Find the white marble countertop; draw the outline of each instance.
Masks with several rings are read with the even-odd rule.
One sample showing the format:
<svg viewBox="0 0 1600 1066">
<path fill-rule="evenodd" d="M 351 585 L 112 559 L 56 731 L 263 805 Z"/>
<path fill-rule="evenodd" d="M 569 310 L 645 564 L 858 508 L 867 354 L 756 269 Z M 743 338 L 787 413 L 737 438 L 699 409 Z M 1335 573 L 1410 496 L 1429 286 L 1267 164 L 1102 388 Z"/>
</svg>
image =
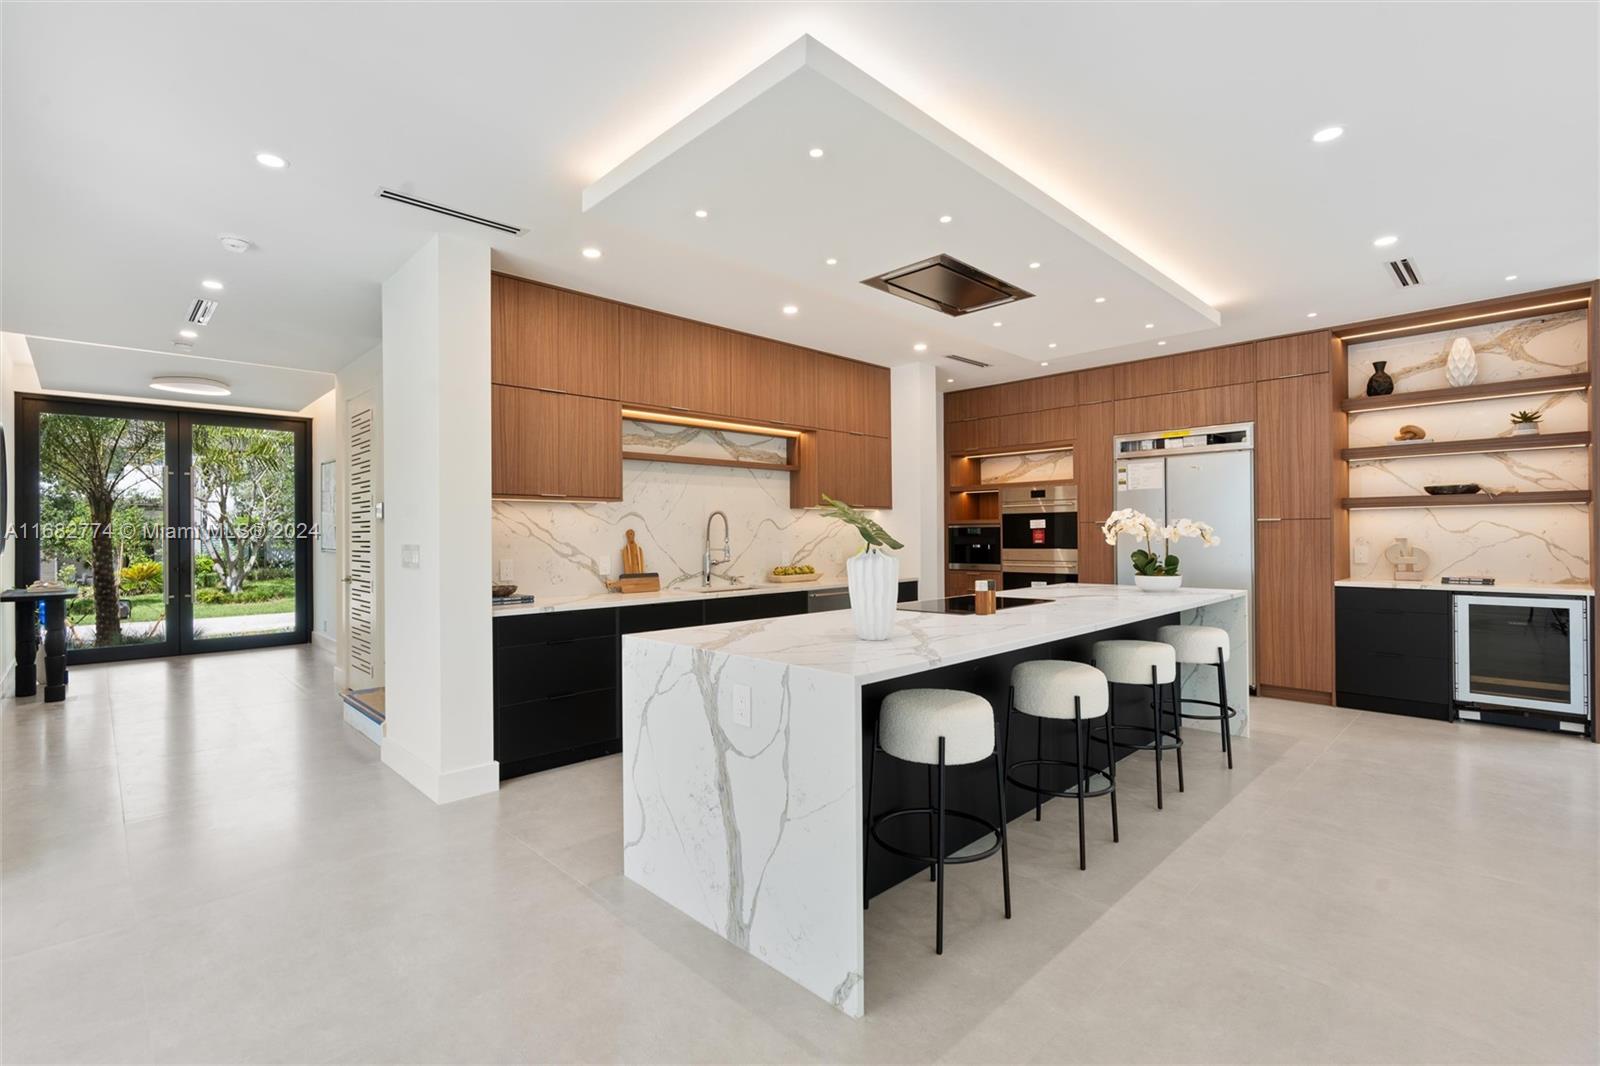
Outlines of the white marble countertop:
<svg viewBox="0 0 1600 1066">
<path fill-rule="evenodd" d="M 710 651 L 852 677 L 862 685 L 955 663 L 972 660 L 1245 597 L 1243 590 L 1189 589 L 1151 594 L 1128 586 L 1094 585 L 1021 590 L 1018 594 L 1053 602 L 1001 610 L 990 616 L 933 614 L 900 610 L 897 614 L 894 635 L 882 642 L 857 639 L 849 611 L 840 611 L 737 622 L 625 636 L 623 642 L 646 641 Z"/>
<path fill-rule="evenodd" d="M 1416 589 L 1465 593 L 1494 593 L 1536 595 L 1560 595 L 1593 597 L 1594 587 L 1572 584 L 1499 582 L 1491 586 L 1443 584 L 1437 581 L 1405 581 L 1383 580 L 1344 579 L 1335 581 L 1337 587 L 1397 589 Z"/>
<path fill-rule="evenodd" d="M 617 593 L 611 592 L 570 596 L 538 596 L 533 604 L 493 605 L 492 610 L 495 617 L 604 608 L 622 607 L 780 593 L 847 589 L 845 580 L 829 580 L 825 578 L 811 583 L 779 583 L 761 582 L 721 592 L 699 592 L 697 586 L 687 586 L 646 593 Z"/>
</svg>

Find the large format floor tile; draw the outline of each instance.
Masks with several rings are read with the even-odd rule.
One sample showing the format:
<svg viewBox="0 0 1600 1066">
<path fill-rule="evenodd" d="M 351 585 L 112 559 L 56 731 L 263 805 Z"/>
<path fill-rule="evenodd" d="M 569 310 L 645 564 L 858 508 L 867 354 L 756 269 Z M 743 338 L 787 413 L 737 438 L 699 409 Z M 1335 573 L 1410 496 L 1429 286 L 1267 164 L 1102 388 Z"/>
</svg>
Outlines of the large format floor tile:
<svg viewBox="0 0 1600 1066">
<path fill-rule="evenodd" d="M 1166 810 L 1156 811 L 1150 755 L 1122 764 L 1122 841 L 1113 845 L 1105 801 L 1089 805 L 1089 870 L 1077 870 L 1074 810 L 1062 802 L 1012 824 L 1013 920 L 1004 921 L 995 862 L 952 868 L 948 886 L 946 955 L 932 955 L 933 886 L 917 877 L 876 898 L 867 914 L 868 1017 L 853 1022 L 620 877 L 620 759 L 606 759 L 510 781 L 496 794 L 438 808 L 381 765 L 374 747 L 343 725 L 327 658 L 308 647 L 75 669 L 66 704 L 8 700 L 0 710 L 0 1033 L 5 1061 L 343 1062 L 685 1061 L 1574 1062 L 1600 1059 L 1600 748 L 1567 738 L 1260 700 L 1230 774 L 1218 750 L 1192 737 L 1182 795 L 1169 775 Z"/>
</svg>

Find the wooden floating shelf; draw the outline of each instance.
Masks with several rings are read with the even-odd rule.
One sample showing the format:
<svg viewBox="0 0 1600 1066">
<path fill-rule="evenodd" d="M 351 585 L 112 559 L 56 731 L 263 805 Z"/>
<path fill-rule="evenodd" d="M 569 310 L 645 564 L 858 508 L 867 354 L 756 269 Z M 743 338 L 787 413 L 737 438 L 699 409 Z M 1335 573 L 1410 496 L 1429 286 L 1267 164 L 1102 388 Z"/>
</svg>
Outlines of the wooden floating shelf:
<svg viewBox="0 0 1600 1066">
<path fill-rule="evenodd" d="M 1452 388 L 1424 390 L 1380 396 L 1364 396 L 1348 398 L 1342 402 L 1341 409 L 1349 413 L 1434 405 L 1511 396 L 1532 395 L 1586 389 L 1590 384 L 1589 374 L 1576 374 L 1529 378 Z"/>
<path fill-rule="evenodd" d="M 984 483 L 950 486 L 949 493 L 958 493 L 997 492 L 1003 488 L 1031 488 L 1068 486 L 1075 485 L 1076 481 L 1072 479 L 1055 480 L 1025 481 Z"/>
<path fill-rule="evenodd" d="M 1421 495 L 1344 498 L 1341 505 L 1346 509 L 1391 508 L 1415 508 L 1522 505 L 1574 503 L 1590 503 L 1591 492 L 1586 490 L 1505 493 L 1494 496 L 1482 493 L 1451 495 Z"/>
<path fill-rule="evenodd" d="M 794 471 L 798 469 L 797 463 L 771 463 L 709 457 L 672 455 L 644 452 L 622 451 L 622 459 L 651 462 L 661 462 L 761 470 Z"/>
<path fill-rule="evenodd" d="M 989 519 L 964 521 L 964 520 L 949 519 L 946 523 L 947 527 L 979 527 L 996 528 L 1000 527 L 1002 523 L 998 520 Z"/>
<path fill-rule="evenodd" d="M 1585 447 L 1591 443 L 1591 435 L 1588 431 L 1492 438 L 1486 438 L 1349 448 L 1342 450 L 1341 457 L 1347 461 L 1355 461 L 1428 456 Z"/>
</svg>

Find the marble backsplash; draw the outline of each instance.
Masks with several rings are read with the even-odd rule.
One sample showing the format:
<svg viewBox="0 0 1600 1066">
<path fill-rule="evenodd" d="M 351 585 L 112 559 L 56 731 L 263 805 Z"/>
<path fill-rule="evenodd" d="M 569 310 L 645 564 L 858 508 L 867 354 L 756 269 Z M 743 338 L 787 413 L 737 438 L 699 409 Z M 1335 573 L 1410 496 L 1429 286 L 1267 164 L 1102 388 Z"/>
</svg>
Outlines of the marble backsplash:
<svg viewBox="0 0 1600 1066">
<path fill-rule="evenodd" d="M 1383 552 L 1398 538 L 1406 538 L 1429 555 L 1425 579 L 1443 576 L 1494 576 L 1503 581 L 1585 585 L 1590 582 L 1589 507 L 1582 504 L 1353 510 L 1350 514 L 1351 577 L 1388 580 L 1394 573 Z M 1385 359 L 1398 392 L 1447 387 L 1443 364 L 1454 338 L 1467 336 L 1477 353 L 1479 383 L 1584 372 L 1586 368 L 1586 314 L 1576 311 L 1350 346 L 1350 395 L 1362 395 L 1374 359 Z M 1586 448 L 1563 448 L 1397 458 L 1350 464 L 1350 496 L 1422 495 L 1425 485 L 1474 482 L 1490 493 L 1572 490 L 1589 488 Z M 1350 447 L 1388 445 L 1402 424 L 1417 425 L 1434 441 L 1511 437 L 1510 413 L 1525 409 L 1540 411 L 1544 434 L 1589 430 L 1590 400 L 1584 392 L 1569 392 L 1360 413 L 1349 417 Z"/>
<path fill-rule="evenodd" d="M 520 593 L 548 596 L 589 595 L 605 591 L 604 579 L 618 575 L 626 530 L 633 529 L 644 554 L 646 569 L 659 573 L 663 587 L 698 585 L 707 516 L 719 509 L 729 518 L 732 562 L 714 567 L 715 583 L 761 581 L 774 565 L 811 564 L 827 579 L 843 580 L 846 559 L 860 550 L 861 539 L 854 529 L 815 511 L 790 508 L 789 472 L 634 460 L 623 463 L 623 501 L 554 503 L 496 500 L 493 505 L 494 557 L 497 577 L 503 562 L 509 562 Z M 784 438 L 632 422 L 624 422 L 624 449 L 782 463 L 788 443 Z M 721 521 L 714 532 L 715 547 L 721 548 Z M 892 519 L 880 517 L 893 530 Z"/>
<path fill-rule="evenodd" d="M 1026 454 L 988 457 L 979 461 L 979 479 L 981 484 L 1000 484 L 1023 481 L 1070 480 L 1073 476 L 1073 454 L 1071 450 L 1055 450 Z"/>
</svg>

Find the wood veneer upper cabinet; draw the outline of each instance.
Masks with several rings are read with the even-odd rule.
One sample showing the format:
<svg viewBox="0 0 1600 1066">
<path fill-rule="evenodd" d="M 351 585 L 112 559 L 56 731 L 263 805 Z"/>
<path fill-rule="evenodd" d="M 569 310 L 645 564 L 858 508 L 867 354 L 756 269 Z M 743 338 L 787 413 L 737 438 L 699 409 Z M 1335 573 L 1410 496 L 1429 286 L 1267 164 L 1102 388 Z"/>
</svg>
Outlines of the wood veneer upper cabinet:
<svg viewBox="0 0 1600 1066">
<path fill-rule="evenodd" d="M 890 431 L 890 390 L 888 369 L 843 358 L 818 354 L 816 366 L 816 401 L 815 424 L 822 428 L 839 431 L 887 436 Z"/>
<path fill-rule="evenodd" d="M 1159 431 L 1251 421 L 1255 415 L 1255 384 L 1244 383 L 1116 401 L 1114 428 L 1116 434 Z"/>
<path fill-rule="evenodd" d="M 1001 424 L 999 418 L 985 418 L 951 422 L 946 424 L 946 450 L 950 452 L 968 452 L 991 449 L 999 446 L 999 440 Z"/>
<path fill-rule="evenodd" d="M 1126 399 L 1245 383 L 1255 380 L 1255 361 L 1252 345 L 1246 344 L 1184 353 L 1112 366 L 1117 399 Z"/>
<path fill-rule="evenodd" d="M 945 413 L 946 421 L 960 421 L 993 417 L 999 413 L 999 393 L 997 387 L 984 387 L 947 393 L 945 397 Z"/>
<path fill-rule="evenodd" d="M 1076 402 L 1081 405 L 1109 401 L 1116 398 L 1116 383 L 1115 366 L 1105 366 L 1075 372 L 1076 386 Z"/>
<path fill-rule="evenodd" d="M 1114 499 L 1112 442 L 1115 404 L 1109 402 L 1080 404 L 1076 410 L 1076 431 L 1073 468 L 1078 490 L 1080 523 L 1097 526 L 1112 512 Z M 1080 554 L 1085 549 L 1080 537 Z"/>
<path fill-rule="evenodd" d="M 1256 433 L 1255 456 L 1257 511 L 1259 517 L 1288 519 L 1331 518 L 1334 506 L 1333 478 L 1335 459 L 1333 444 L 1335 405 L 1329 373 L 1280 378 L 1256 383 Z"/>
<path fill-rule="evenodd" d="M 492 492 L 499 497 L 621 499 L 621 476 L 620 404 L 612 400 L 493 384 L 492 389 Z"/>
<path fill-rule="evenodd" d="M 495 274 L 491 279 L 491 379 L 496 383 L 613 399 L 619 398 L 621 371 L 620 307 L 612 302 Z"/>
<path fill-rule="evenodd" d="M 1339 363 L 1334 354 L 1333 338 L 1329 331 L 1316 332 L 1256 342 L 1253 346 L 1256 379 L 1260 380 L 1328 372 L 1338 369 Z"/>
<path fill-rule="evenodd" d="M 657 408 L 726 416 L 731 405 L 732 359 L 731 333 L 716 327 L 639 308 L 620 308 L 621 367 L 622 371 L 621 399 L 627 403 Z"/>
<path fill-rule="evenodd" d="M 816 425 L 817 395 L 817 364 L 823 357 L 812 351 L 778 341 L 741 334 L 731 334 L 730 339 L 730 404 L 727 413 L 730 417 L 784 425 L 810 427 Z"/>
<path fill-rule="evenodd" d="M 1334 624 L 1331 521 L 1320 519 L 1258 521 L 1256 538 L 1257 682 L 1262 685 L 1322 693 L 1332 693 Z"/>
<path fill-rule="evenodd" d="M 885 437 L 822 429 L 803 435 L 797 445 L 797 462 L 800 469 L 791 474 L 791 507 L 819 507 L 822 494 L 863 509 L 892 507 L 892 474 L 890 440 Z"/>
<path fill-rule="evenodd" d="M 986 434 L 992 438 L 994 447 L 1048 447 L 1069 444 L 1075 439 L 1077 408 L 1065 407 L 1002 416 L 970 424 L 977 425 L 992 424 L 993 428 Z"/>
</svg>

